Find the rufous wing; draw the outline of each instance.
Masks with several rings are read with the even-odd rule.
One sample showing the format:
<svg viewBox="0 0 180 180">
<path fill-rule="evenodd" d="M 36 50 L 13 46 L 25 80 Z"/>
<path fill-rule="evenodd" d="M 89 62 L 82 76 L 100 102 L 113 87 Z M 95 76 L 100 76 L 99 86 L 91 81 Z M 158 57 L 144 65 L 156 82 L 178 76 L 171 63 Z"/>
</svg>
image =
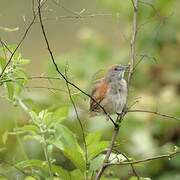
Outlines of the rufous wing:
<svg viewBox="0 0 180 180">
<path fill-rule="evenodd" d="M 100 80 L 102 81 L 98 82 L 93 90 L 91 95 L 93 99 L 90 100 L 90 111 L 93 112 L 97 112 L 101 109 L 98 104 L 99 103 L 105 98 L 108 88 L 108 86 L 107 82 L 104 81 L 104 80 Z M 94 101 L 95 99 L 96 101 L 96 102 Z"/>
</svg>

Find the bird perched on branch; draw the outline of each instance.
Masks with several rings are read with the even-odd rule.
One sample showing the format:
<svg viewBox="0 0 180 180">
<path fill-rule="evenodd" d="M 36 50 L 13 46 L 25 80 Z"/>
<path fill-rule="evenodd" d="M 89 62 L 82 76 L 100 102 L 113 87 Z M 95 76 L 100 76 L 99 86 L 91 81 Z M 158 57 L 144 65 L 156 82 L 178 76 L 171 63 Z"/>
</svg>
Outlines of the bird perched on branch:
<svg viewBox="0 0 180 180">
<path fill-rule="evenodd" d="M 127 83 L 125 79 L 124 80 L 124 75 L 125 71 L 129 68 L 127 66 L 117 65 L 113 65 L 108 71 L 104 78 L 103 78 L 97 82 L 93 90 L 92 89 L 91 97 L 94 98 L 90 100 L 90 108 L 91 116 L 100 115 L 100 114 L 104 114 L 104 112 L 100 106 L 99 107 L 99 103 L 109 115 L 117 113 L 121 113 L 126 103 L 127 95 Z"/>
</svg>

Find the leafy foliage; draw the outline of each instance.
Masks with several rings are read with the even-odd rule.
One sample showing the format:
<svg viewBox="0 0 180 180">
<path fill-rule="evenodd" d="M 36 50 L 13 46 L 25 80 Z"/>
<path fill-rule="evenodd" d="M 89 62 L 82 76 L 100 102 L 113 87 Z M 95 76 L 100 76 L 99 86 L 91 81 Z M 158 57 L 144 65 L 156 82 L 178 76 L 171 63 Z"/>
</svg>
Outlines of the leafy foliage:
<svg viewBox="0 0 180 180">
<path fill-rule="evenodd" d="M 0 145 L 0 157 L 2 160 L 0 171 L 1 179 L 15 179 L 14 175 L 24 180 L 45 179 L 52 178 L 56 180 L 84 180 L 86 176 L 93 177 L 102 164 L 104 157 L 104 153 L 107 149 L 112 130 L 110 122 L 106 122 L 103 117 L 98 117 L 90 119 L 87 110 L 87 98 L 72 88 L 72 96 L 77 107 L 79 115 L 85 129 L 85 139 L 87 147 L 87 156 L 88 160 L 86 163 L 86 157 L 84 144 L 81 131 L 69 98 L 65 84 L 56 74 L 53 65 L 48 62 L 44 75 L 57 77 L 57 79 L 36 78 L 36 84 L 34 79 L 29 78 L 27 71 L 24 66 L 29 63 L 29 60 L 24 58 L 20 52 L 16 52 L 13 56 L 11 62 L 6 69 L 0 79 L 1 93 L 2 101 L 0 117 L 1 123 L 0 133 L 2 138 Z M 138 99 L 140 101 L 135 106 L 138 108 L 157 109 L 157 103 L 161 111 L 178 117 L 180 115 L 179 106 L 179 44 L 180 40 L 178 31 L 179 27 L 179 12 L 177 8 L 179 7 L 179 1 L 168 1 L 161 0 L 157 1 L 152 1 L 154 6 L 158 9 L 158 13 L 154 11 L 152 7 L 144 4 L 140 4 L 139 24 L 143 26 L 139 29 L 138 36 L 137 55 L 136 60 L 142 58 L 141 53 L 146 55 L 135 71 L 132 82 L 132 89 L 130 89 L 130 104 Z M 84 28 L 80 29 L 79 36 L 80 49 L 73 50 L 56 57 L 57 63 L 63 73 L 68 61 L 69 65 L 69 79 L 84 89 L 90 92 L 92 80 L 101 78 L 96 71 L 115 63 L 127 63 L 128 59 L 129 47 L 130 25 L 132 18 L 132 13 L 128 9 L 132 8 L 131 2 L 99 0 L 98 5 L 113 13 L 113 18 L 120 20 L 121 26 L 127 40 L 116 38 L 115 32 L 110 29 L 111 36 L 115 36 L 113 43 L 105 36 L 94 29 Z M 110 161 L 115 163 L 129 161 L 119 152 L 115 152 L 120 150 L 132 156 L 129 160 L 143 158 L 171 151 L 175 144 L 179 146 L 179 122 L 175 122 L 168 119 L 166 121 L 160 117 L 152 116 L 148 114 L 140 114 L 128 114 L 120 130 L 120 135 L 117 140 L 114 151 L 110 157 Z M 180 162 L 179 155 L 171 160 L 160 160 L 143 165 L 135 165 L 141 180 L 155 179 L 160 180 L 172 179 L 179 180 L 179 164 Z M 108 167 L 106 173 L 103 175 L 102 180 L 110 180 L 123 179 L 136 180 L 137 177 L 130 175 L 130 166 L 119 166 L 117 167 Z M 14 50 L 14 46 L 8 46 L 8 49 L 4 47 L 0 48 L 0 73 L 3 71 L 11 55 Z M 33 91 L 26 89 L 26 85 L 32 85 L 39 86 L 48 85 L 50 93 L 44 92 L 42 89 Z M 38 67 L 32 71 L 31 75 L 40 74 L 39 69 L 42 69 Z M 175 15 L 169 16 L 171 6 Z M 44 67 L 44 59 L 40 64 Z M 151 22 L 146 24 L 147 19 Z"/>
</svg>

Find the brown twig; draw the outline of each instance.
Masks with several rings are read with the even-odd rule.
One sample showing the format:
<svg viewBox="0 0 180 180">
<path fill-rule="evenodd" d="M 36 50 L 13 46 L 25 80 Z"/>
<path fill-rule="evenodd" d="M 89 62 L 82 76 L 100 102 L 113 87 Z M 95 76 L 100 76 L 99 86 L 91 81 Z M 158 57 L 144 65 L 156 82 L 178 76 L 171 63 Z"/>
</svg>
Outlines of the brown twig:
<svg viewBox="0 0 180 180">
<path fill-rule="evenodd" d="M 139 179 L 140 177 L 136 171 L 134 165 L 132 164 L 130 164 L 133 174 Z M 123 155 L 129 163 L 130 162 L 131 162 L 127 155 L 125 153 L 121 152 L 117 151 L 119 150 L 113 150 L 115 151 L 119 154 Z"/>
<path fill-rule="evenodd" d="M 26 89 L 45 89 L 50 90 L 59 91 L 63 92 L 68 93 L 67 91 L 62 89 L 53 87 L 41 86 L 25 86 Z"/>
<path fill-rule="evenodd" d="M 117 116 L 117 118 L 116 122 L 118 125 L 119 126 L 115 126 L 114 129 L 112 137 L 110 143 L 109 147 L 106 153 L 105 157 L 101 166 L 96 176 L 95 180 L 99 180 L 101 177 L 106 168 L 106 163 L 108 163 L 110 156 L 112 152 L 113 148 L 115 144 L 116 139 L 119 132 L 120 124 L 123 119 L 123 118 L 125 114 L 124 113 L 122 114 Z"/>
<path fill-rule="evenodd" d="M 155 111 L 147 110 L 142 110 L 136 109 L 134 110 L 128 110 L 127 112 L 129 113 L 134 112 L 147 113 L 153 114 L 167 118 L 170 118 L 175 120 L 180 121 L 180 117 L 177 117 L 165 114 Z"/>
<path fill-rule="evenodd" d="M 80 13 L 78 13 L 62 5 L 59 1 L 53 0 L 52 1 L 52 2 L 61 8 L 65 10 L 65 11 L 70 13 L 76 16 L 80 15 Z"/>
<path fill-rule="evenodd" d="M 0 38 L 0 41 L 3 47 L 5 47 L 12 55 L 12 52 L 3 40 Z"/>
<path fill-rule="evenodd" d="M 145 163 L 150 161 L 162 159 L 167 158 L 171 159 L 171 158 L 177 154 L 180 154 L 180 150 L 178 150 L 180 149 L 176 150 L 167 154 L 154 156 L 155 157 L 151 157 L 144 159 L 131 161 L 123 162 L 125 161 L 121 162 L 113 163 L 109 163 L 105 164 L 106 167 L 116 165 L 127 165 L 134 164 Z"/>
<path fill-rule="evenodd" d="M 138 6 L 138 0 L 132 0 L 133 4 L 134 13 L 133 18 L 132 33 L 132 35 L 130 45 L 130 68 L 128 76 L 128 86 L 130 85 L 130 81 L 133 73 L 133 69 L 135 64 L 136 55 L 135 50 L 136 52 L 136 45 L 137 29 L 137 22 Z"/>
<path fill-rule="evenodd" d="M 135 47 L 137 31 L 137 22 L 138 4 L 138 0 L 131 0 L 133 5 L 134 13 L 133 19 L 132 34 L 130 46 L 131 52 L 130 50 L 131 59 L 130 68 L 128 76 L 128 80 L 127 82 L 129 88 L 131 78 L 132 76 L 134 66 L 135 62 Z M 121 113 L 123 114 L 118 115 L 116 122 L 119 125 L 115 127 L 114 128 L 114 129 L 110 144 L 110 145 L 107 152 L 105 156 L 105 158 L 97 174 L 95 179 L 98 180 L 100 179 L 107 166 L 106 165 L 106 164 L 109 160 L 109 158 L 113 149 L 117 136 L 119 132 L 119 128 L 120 124 L 124 117 L 126 113 L 126 112 Z"/>
</svg>

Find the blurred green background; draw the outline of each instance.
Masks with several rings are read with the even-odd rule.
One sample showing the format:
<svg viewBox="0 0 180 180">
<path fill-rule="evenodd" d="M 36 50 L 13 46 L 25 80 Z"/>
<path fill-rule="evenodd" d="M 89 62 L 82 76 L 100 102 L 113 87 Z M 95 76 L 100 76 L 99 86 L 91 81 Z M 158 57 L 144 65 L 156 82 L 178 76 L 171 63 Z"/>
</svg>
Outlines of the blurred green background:
<svg viewBox="0 0 180 180">
<path fill-rule="evenodd" d="M 44 20 L 49 38 L 57 63 L 63 72 L 68 65 L 68 78 L 80 87 L 90 93 L 92 84 L 95 79 L 99 78 L 110 65 L 119 63 L 128 64 L 129 60 L 132 17 L 132 6 L 131 1 L 109 0 L 62 0 L 59 5 L 49 0 L 45 6 L 43 13 Z M 129 105 L 138 99 L 138 103 L 132 108 L 136 109 L 157 110 L 164 113 L 179 117 L 180 113 L 180 26 L 179 18 L 180 14 L 179 8 L 180 6 L 180 0 L 148 0 L 144 2 L 152 3 L 156 10 L 146 3 L 139 4 L 137 47 L 136 58 L 137 62 L 144 54 L 144 58 L 136 69 L 132 79 L 132 85 L 130 89 L 130 96 Z M 129 156 L 139 159 L 172 151 L 174 145 L 180 146 L 180 123 L 174 120 L 143 113 L 132 113 L 127 115 L 126 119 L 122 123 L 118 139 L 119 149 L 124 152 Z M 63 122 L 77 135 L 79 143 L 82 143 L 79 124 L 68 96 L 67 92 L 52 90 L 43 87 L 59 88 L 66 91 L 66 87 L 64 82 L 60 80 L 51 80 L 33 79 L 28 81 L 27 88 L 20 94 L 23 99 L 34 111 L 38 112 L 42 109 L 46 109 L 53 110 L 59 107 L 68 107 L 68 118 Z M 31 1 L 27 0 L 0 0 L 1 4 L 0 9 L 0 35 L 8 45 L 17 44 L 31 18 L 32 14 Z M 30 63 L 25 68 L 28 76 L 44 76 L 59 77 L 52 64 L 47 51 L 38 21 L 36 21 L 19 50 L 24 58 L 30 59 Z M 135 166 L 140 176 L 149 177 L 156 180 L 167 180 L 171 179 L 176 180 L 180 180 L 180 156 L 177 156 L 170 160 L 159 160 L 148 163 Z M 23 160 L 22 149 L 24 149 L 28 157 L 34 159 L 44 159 L 40 145 L 36 141 L 24 140 L 21 147 L 16 136 L 9 136 L 6 145 L 0 138 L 0 158 L 12 162 Z M 109 140 L 112 134 L 112 124 L 103 117 L 90 118 L 88 112 L 89 104 L 89 99 L 72 88 L 74 99 L 76 103 L 80 117 L 85 128 L 85 132 L 90 132 L 101 131 L 103 135 L 103 139 Z M 18 106 L 14 105 L 6 100 L 2 89 L 0 101 L 0 132 L 1 138 L 6 131 L 12 131 L 14 127 L 25 125 L 28 121 L 28 117 Z M 125 166 L 123 167 L 114 167 L 107 170 L 110 176 L 113 170 L 119 178 L 128 179 L 131 173 L 130 167 Z M 60 164 L 67 168 L 72 168 L 68 163 L 66 159 L 60 155 L 59 151 L 54 150 L 53 155 Z M 82 12 L 82 17 L 94 13 L 95 17 L 75 18 L 65 18 L 61 16 L 74 16 L 74 13 Z M 8 168 L 3 165 L 0 168 L 0 172 L 7 171 L 13 177 L 17 176 L 13 170 L 10 173 Z M 4 28 L 7 27 L 15 31 L 8 31 Z"/>
</svg>

